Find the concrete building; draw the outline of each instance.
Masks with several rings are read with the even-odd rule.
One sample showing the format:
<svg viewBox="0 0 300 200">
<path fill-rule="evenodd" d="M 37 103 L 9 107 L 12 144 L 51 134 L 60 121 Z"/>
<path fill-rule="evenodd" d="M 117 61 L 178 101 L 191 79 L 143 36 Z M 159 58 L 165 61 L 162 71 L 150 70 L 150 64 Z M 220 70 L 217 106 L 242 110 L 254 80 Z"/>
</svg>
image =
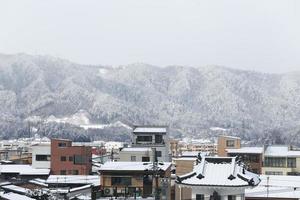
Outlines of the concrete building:
<svg viewBox="0 0 300 200">
<path fill-rule="evenodd" d="M 165 126 L 136 126 L 133 128 L 132 137 L 132 147 L 142 147 L 155 148 L 156 150 L 156 154 L 158 161 L 166 162 L 170 162 L 171 158 L 171 155 L 169 151 L 170 150 L 169 145 L 168 128 Z"/>
<path fill-rule="evenodd" d="M 219 136 L 218 139 L 218 146 L 217 148 L 218 156 L 223 157 L 227 156 L 227 149 L 237 149 L 241 148 L 241 139 L 239 137 L 227 136 Z"/>
<path fill-rule="evenodd" d="M 245 200 L 245 188 L 252 188 L 258 185 L 260 182 L 259 176 L 248 171 L 233 158 L 229 157 L 199 157 L 196 164 L 191 172 L 180 176 L 177 176 L 176 183 L 179 187 L 179 189 L 186 188 L 190 188 L 192 191 L 192 195 L 188 198 L 187 197 L 183 198 L 181 191 L 179 193 L 178 199 L 194 199 L 199 200 L 205 199 L 224 200 Z"/>
<path fill-rule="evenodd" d="M 51 148 L 50 143 L 39 143 L 41 144 L 36 144 L 32 145 L 31 149 L 32 153 L 32 167 L 37 168 L 46 169 L 50 169 L 51 159 Z"/>
<path fill-rule="evenodd" d="M 264 152 L 264 159 L 263 164 L 262 173 L 268 175 L 300 175 L 300 151 L 298 150 L 294 150 L 287 146 L 267 146 Z"/>
<path fill-rule="evenodd" d="M 142 148 L 124 148 L 120 150 L 119 155 L 119 161 L 128 162 L 132 161 L 133 162 L 153 162 L 154 154 L 154 152 L 152 148 L 146 148 L 140 147 Z"/>
<path fill-rule="evenodd" d="M 59 139 L 51 139 L 51 174 L 56 175 L 87 175 L 91 174 L 92 170 L 92 158 L 91 147 L 89 146 L 72 146 L 72 142 L 71 140 Z"/>
<path fill-rule="evenodd" d="M 248 170 L 257 174 L 261 174 L 262 172 L 263 162 L 263 158 L 264 148 L 262 147 L 242 147 L 238 149 L 226 149 L 227 153 L 227 156 L 232 157 L 236 157 L 240 160 L 245 164 L 246 164 Z"/>
</svg>

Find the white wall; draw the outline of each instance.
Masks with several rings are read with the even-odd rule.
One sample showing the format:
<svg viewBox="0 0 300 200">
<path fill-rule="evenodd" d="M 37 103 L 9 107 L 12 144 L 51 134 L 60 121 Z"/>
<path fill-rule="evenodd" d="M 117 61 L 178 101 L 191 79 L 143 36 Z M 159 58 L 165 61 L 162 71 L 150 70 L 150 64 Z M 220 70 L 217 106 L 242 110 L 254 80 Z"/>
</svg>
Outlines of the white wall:
<svg viewBox="0 0 300 200">
<path fill-rule="evenodd" d="M 36 159 L 36 155 L 51 155 L 51 151 L 50 144 L 48 145 L 40 145 L 32 146 L 32 166 L 35 168 L 50 168 L 50 162 L 52 161 L 37 161 Z"/>
</svg>

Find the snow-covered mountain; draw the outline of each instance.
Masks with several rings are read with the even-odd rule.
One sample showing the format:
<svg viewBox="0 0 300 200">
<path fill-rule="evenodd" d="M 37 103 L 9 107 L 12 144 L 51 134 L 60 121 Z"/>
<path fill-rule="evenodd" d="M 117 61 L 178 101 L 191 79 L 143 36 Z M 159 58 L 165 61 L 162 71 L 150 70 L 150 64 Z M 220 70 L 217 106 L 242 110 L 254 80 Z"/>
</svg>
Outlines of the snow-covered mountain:
<svg viewBox="0 0 300 200">
<path fill-rule="evenodd" d="M 0 55 L 0 125 L 2 129 L 15 122 L 21 122 L 28 117 L 37 116 L 45 118 L 52 116 L 61 119 L 67 116 L 71 116 L 80 111 L 86 112 L 91 124 L 108 124 L 120 121 L 126 124 L 168 124 L 172 129 L 188 135 L 208 134 L 212 127 L 218 127 L 231 130 L 235 134 L 250 138 L 262 134 L 267 130 L 280 130 L 293 135 L 297 134 L 300 126 L 300 73 L 274 74 L 268 74 L 249 71 L 243 71 L 218 66 L 196 67 L 176 66 L 160 67 L 139 63 L 118 67 L 82 65 L 49 56 L 32 56 L 23 54 L 15 55 Z"/>
</svg>

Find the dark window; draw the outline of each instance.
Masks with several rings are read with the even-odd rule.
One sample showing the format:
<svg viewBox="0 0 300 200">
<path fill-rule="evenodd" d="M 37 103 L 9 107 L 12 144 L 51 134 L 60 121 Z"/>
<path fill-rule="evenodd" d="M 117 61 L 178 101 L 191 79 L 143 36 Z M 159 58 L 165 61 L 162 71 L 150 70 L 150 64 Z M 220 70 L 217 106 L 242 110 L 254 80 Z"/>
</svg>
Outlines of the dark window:
<svg viewBox="0 0 300 200">
<path fill-rule="evenodd" d="M 137 136 L 137 142 L 152 142 L 152 136 Z"/>
<path fill-rule="evenodd" d="M 61 160 L 60 158 L 61 161 L 66 161 L 66 156 L 61 156 Z"/>
<path fill-rule="evenodd" d="M 81 155 L 74 155 L 74 164 L 86 164 L 86 157 Z"/>
<path fill-rule="evenodd" d="M 131 161 L 136 161 L 136 156 L 131 156 Z"/>
<path fill-rule="evenodd" d="M 156 157 L 161 157 L 162 156 L 162 152 L 160 151 L 156 151 Z"/>
<path fill-rule="evenodd" d="M 114 185 L 131 185 L 131 177 L 111 177 L 111 184 Z"/>
<path fill-rule="evenodd" d="M 73 170 L 72 173 L 74 175 L 78 175 L 79 173 L 79 171 L 77 170 Z"/>
<path fill-rule="evenodd" d="M 69 161 L 73 162 L 73 156 L 69 156 Z"/>
<path fill-rule="evenodd" d="M 204 195 L 202 194 L 196 194 L 196 200 L 204 200 Z"/>
<path fill-rule="evenodd" d="M 296 168 L 296 158 L 288 158 L 287 160 L 287 164 L 289 168 Z"/>
<path fill-rule="evenodd" d="M 61 147 L 66 147 L 66 143 L 58 143 L 58 146 Z"/>
<path fill-rule="evenodd" d="M 150 162 L 150 158 L 148 157 L 142 157 L 142 162 Z"/>
<path fill-rule="evenodd" d="M 66 170 L 61 170 L 60 173 L 62 175 L 66 175 Z"/>
<path fill-rule="evenodd" d="M 236 200 L 236 196 L 234 195 L 228 195 L 228 200 Z"/>
<path fill-rule="evenodd" d="M 267 167 L 286 167 L 286 158 L 274 157 L 266 157 L 265 159 L 264 166 Z"/>
<path fill-rule="evenodd" d="M 155 143 L 159 144 L 163 143 L 163 136 L 161 135 L 155 135 Z"/>
<path fill-rule="evenodd" d="M 50 161 L 50 157 L 52 156 L 48 155 L 36 155 L 36 161 Z"/>
<path fill-rule="evenodd" d="M 226 140 L 226 146 L 229 147 L 234 147 L 235 146 L 234 143 L 236 141 L 232 140 Z"/>
</svg>

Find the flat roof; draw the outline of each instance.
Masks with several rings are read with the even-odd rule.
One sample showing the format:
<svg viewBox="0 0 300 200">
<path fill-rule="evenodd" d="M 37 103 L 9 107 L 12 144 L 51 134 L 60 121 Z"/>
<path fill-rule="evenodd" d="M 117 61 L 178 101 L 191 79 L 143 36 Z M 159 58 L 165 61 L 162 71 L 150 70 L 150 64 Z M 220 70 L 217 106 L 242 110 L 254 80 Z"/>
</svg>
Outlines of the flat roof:
<svg viewBox="0 0 300 200">
<path fill-rule="evenodd" d="M 129 147 L 121 149 L 122 152 L 141 152 L 152 151 L 152 149 L 151 148 L 139 147 L 141 148 L 137 147 Z"/>
<path fill-rule="evenodd" d="M 140 126 L 142 127 L 137 127 L 133 129 L 133 133 L 166 133 L 167 131 L 167 127 L 164 127 L 160 126 L 162 127 L 148 126 L 150 127 L 144 126 Z"/>
<path fill-rule="evenodd" d="M 46 181 L 45 183 L 50 184 L 91 184 L 95 186 L 101 185 L 100 184 L 100 176 L 96 175 L 50 175 Z"/>
<path fill-rule="evenodd" d="M 152 162 L 105 162 L 99 169 L 99 171 L 140 171 L 151 170 L 151 169 L 153 166 Z M 171 166 L 171 162 L 163 162 L 163 163 L 158 165 L 160 168 L 161 169 L 165 171 Z"/>
<path fill-rule="evenodd" d="M 243 153 L 248 154 L 246 153 L 253 154 L 262 154 L 264 150 L 264 148 L 262 147 L 241 147 L 243 148 L 235 149 L 227 149 L 225 150 L 229 153 Z"/>
<path fill-rule="evenodd" d="M 48 175 L 50 173 L 50 169 L 38 169 L 34 168 L 30 165 L 14 164 L 6 164 L 4 165 L 0 165 L 0 174 L 7 173 L 14 173 L 22 175 Z"/>
<path fill-rule="evenodd" d="M 289 147 L 287 146 L 268 146 L 265 151 L 265 153 L 264 151 L 265 156 L 276 157 L 281 157 L 279 156 L 286 157 L 300 157 L 300 151 L 298 150 L 289 150 Z"/>
</svg>

